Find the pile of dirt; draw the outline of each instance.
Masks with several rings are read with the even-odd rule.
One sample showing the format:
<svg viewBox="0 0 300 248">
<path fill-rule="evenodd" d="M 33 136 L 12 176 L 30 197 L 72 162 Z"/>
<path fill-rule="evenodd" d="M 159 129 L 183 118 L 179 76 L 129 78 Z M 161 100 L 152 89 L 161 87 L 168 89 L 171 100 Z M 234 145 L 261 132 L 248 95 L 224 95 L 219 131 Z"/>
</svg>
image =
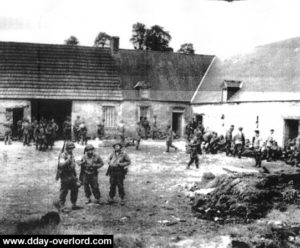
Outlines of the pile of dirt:
<svg viewBox="0 0 300 248">
<path fill-rule="evenodd" d="M 205 186 L 203 187 L 203 182 L 200 182 L 198 188 L 194 186 L 192 190 L 196 191 L 200 188 L 215 188 L 214 190 L 207 194 L 201 194 L 195 197 L 192 208 L 198 218 L 217 221 L 222 223 L 227 222 L 249 222 L 254 219 L 258 219 L 263 217 L 273 208 L 278 209 L 282 211 L 286 209 L 287 204 L 298 203 L 300 177 L 300 173 L 288 174 L 257 174 L 259 173 L 250 174 L 236 173 L 238 174 L 223 175 L 207 182 Z"/>
</svg>

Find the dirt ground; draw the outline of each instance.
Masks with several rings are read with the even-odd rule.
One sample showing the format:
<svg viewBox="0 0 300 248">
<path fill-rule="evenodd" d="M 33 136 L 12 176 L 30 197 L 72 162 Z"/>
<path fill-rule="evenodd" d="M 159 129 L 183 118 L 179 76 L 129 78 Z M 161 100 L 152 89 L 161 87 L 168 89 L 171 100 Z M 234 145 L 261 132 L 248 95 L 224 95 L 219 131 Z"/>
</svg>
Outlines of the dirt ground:
<svg viewBox="0 0 300 248">
<path fill-rule="evenodd" d="M 136 151 L 133 147 L 125 148 L 132 161 L 125 183 L 127 198 L 125 206 L 121 206 L 117 203 L 112 205 L 84 205 L 85 200 L 83 188 L 80 188 L 78 204 L 85 208 L 61 215 L 62 222 L 57 229 L 48 231 L 52 234 L 113 234 L 124 243 L 122 247 L 227 247 L 230 242 L 230 234 L 238 229 L 241 230 L 246 229 L 247 225 L 221 225 L 215 222 L 197 219 L 191 211 L 190 200 L 187 196 L 187 188 L 195 182 L 200 181 L 204 172 L 211 172 L 216 175 L 225 174 L 229 171 L 246 172 L 258 172 L 253 166 L 254 161 L 250 158 L 244 158 L 240 159 L 227 157 L 223 154 L 201 156 L 199 169 L 194 168 L 186 170 L 186 164 L 189 158 L 185 152 L 183 140 L 174 143 L 180 148 L 178 152 L 165 153 L 164 141 L 142 141 L 141 151 Z M 0 179 L 0 234 L 6 234 L 13 233 L 18 222 L 28 216 L 36 214 L 43 214 L 54 209 L 52 204 L 58 197 L 60 183 L 55 180 L 58 155 L 63 142 L 57 142 L 53 151 L 42 152 L 36 151 L 34 147 L 23 147 L 19 142 L 6 147 L 1 141 L 0 148 L 0 164 L 1 168 Z M 100 170 L 99 177 L 100 188 L 103 202 L 107 199 L 109 184 L 108 179 L 105 175 L 107 164 Z M 110 147 L 99 147 L 99 141 L 92 141 L 101 157 L 106 161 L 109 154 L 113 149 Z M 286 166 L 281 162 L 272 163 L 266 163 L 268 167 L 279 170 Z M 75 156 L 79 159 L 83 152 L 83 146 L 76 144 Z M 287 219 L 281 213 L 271 213 L 267 221 L 278 218 Z M 124 241 L 124 237 L 128 237 L 129 241 Z"/>
</svg>

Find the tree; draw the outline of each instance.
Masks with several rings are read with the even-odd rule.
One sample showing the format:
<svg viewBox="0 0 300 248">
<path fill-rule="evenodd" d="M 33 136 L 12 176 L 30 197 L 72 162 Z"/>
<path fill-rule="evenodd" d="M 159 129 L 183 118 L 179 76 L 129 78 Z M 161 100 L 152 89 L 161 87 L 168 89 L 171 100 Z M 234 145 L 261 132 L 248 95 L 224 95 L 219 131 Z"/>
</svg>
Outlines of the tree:
<svg viewBox="0 0 300 248">
<path fill-rule="evenodd" d="M 145 50 L 160 51 L 173 51 L 173 50 L 170 46 L 169 48 L 169 43 L 172 37 L 171 36 L 168 31 L 165 31 L 162 26 L 156 25 L 153 26 L 149 29 L 147 29 L 145 25 L 141 23 L 137 23 L 133 25 L 133 34 L 131 39 L 130 40 L 133 44 L 135 49 Z"/>
<path fill-rule="evenodd" d="M 66 45 L 68 45 L 75 46 L 79 44 L 79 43 L 78 39 L 74 36 L 70 36 L 69 38 L 64 41 Z"/>
<path fill-rule="evenodd" d="M 195 49 L 194 51 L 193 44 L 191 43 L 184 43 L 184 45 L 183 43 L 178 51 L 180 53 L 191 54 L 195 54 Z"/>
<path fill-rule="evenodd" d="M 95 39 L 94 44 L 94 46 L 99 47 L 99 46 L 104 47 L 109 47 L 109 41 L 111 40 L 111 36 L 104 32 L 100 32 Z"/>
<path fill-rule="evenodd" d="M 130 42 L 132 42 L 135 49 L 141 50 L 145 50 L 145 43 L 147 35 L 147 30 L 145 25 L 141 23 L 135 23 L 137 24 L 133 24 L 132 29 L 132 33 L 133 31 L 132 37 L 130 40 Z"/>
</svg>

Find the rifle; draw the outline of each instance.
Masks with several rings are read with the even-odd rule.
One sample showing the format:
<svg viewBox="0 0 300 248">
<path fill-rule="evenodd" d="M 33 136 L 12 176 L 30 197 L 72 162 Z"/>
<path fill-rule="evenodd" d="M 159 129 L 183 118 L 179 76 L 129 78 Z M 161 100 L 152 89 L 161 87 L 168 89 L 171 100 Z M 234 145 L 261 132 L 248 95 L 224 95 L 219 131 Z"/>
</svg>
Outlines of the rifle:
<svg viewBox="0 0 300 248">
<path fill-rule="evenodd" d="M 56 180 L 58 181 L 60 179 L 61 175 L 61 169 L 59 167 L 59 161 L 60 155 L 64 152 L 66 143 L 66 140 L 64 140 L 64 143 L 62 148 L 59 154 L 58 158 L 58 162 L 56 176 Z"/>
</svg>

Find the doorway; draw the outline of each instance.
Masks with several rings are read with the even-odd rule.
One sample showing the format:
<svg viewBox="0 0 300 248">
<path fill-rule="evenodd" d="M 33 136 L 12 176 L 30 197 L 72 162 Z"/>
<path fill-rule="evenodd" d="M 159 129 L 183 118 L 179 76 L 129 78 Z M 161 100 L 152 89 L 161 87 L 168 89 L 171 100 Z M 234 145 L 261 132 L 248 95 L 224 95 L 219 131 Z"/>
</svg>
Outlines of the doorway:
<svg viewBox="0 0 300 248">
<path fill-rule="evenodd" d="M 180 137 L 184 136 L 183 135 L 183 113 L 175 112 L 173 112 L 172 117 L 172 129 L 176 134 L 177 135 Z"/>
<path fill-rule="evenodd" d="M 72 101 L 60 100 L 45 100 L 39 99 L 37 100 L 31 100 L 31 113 L 32 119 L 35 119 L 39 121 L 40 119 L 45 118 L 46 120 L 50 120 L 54 117 L 55 121 L 59 127 L 59 129 L 57 133 L 57 138 L 62 140 L 63 136 L 62 129 L 63 123 L 66 119 L 67 115 L 71 117 L 72 105 Z"/>
<path fill-rule="evenodd" d="M 293 139 L 297 137 L 299 132 L 299 120 L 293 119 L 285 119 L 285 129 L 284 142 L 285 142 L 289 139 Z"/>
</svg>

